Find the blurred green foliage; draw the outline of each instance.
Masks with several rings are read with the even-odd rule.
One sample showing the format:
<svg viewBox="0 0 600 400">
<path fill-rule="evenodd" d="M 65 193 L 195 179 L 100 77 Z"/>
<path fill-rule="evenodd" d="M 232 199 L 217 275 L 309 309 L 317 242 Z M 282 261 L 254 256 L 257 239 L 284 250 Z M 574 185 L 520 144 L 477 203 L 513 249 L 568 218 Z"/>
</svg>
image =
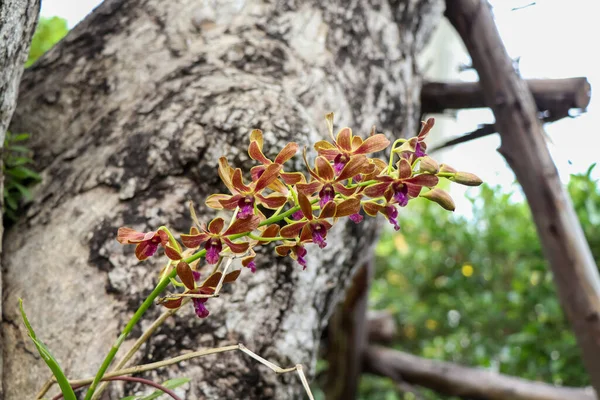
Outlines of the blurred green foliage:
<svg viewBox="0 0 600 400">
<path fill-rule="evenodd" d="M 7 131 L 4 142 L 2 157 L 2 170 L 4 178 L 4 211 L 5 223 L 10 224 L 17 220 L 19 208 L 22 203 L 31 200 L 31 193 L 28 188 L 40 180 L 40 176 L 32 169 L 33 165 L 32 152 L 25 144 L 29 137 L 27 133 L 14 134 Z M 46 18 L 41 17 L 39 21 L 31 43 L 30 52 L 25 67 L 29 66 L 65 36 L 68 31 L 66 20 L 58 17 Z"/>
<path fill-rule="evenodd" d="M 548 264 L 544 258 L 527 203 L 513 200 L 514 195 L 502 192 L 499 187 L 484 186 L 471 192 L 473 217 L 450 216 L 437 205 L 417 199 L 400 215 L 401 233 L 385 232 L 377 249 L 378 267 L 372 289 L 371 308 L 392 310 L 397 319 L 399 335 L 394 347 L 420 356 L 488 368 L 506 374 L 564 385 L 581 386 L 590 384 L 580 357 L 580 352 L 560 307 Z M 593 166 L 585 174 L 571 176 L 568 189 L 596 261 L 600 263 L 600 188 L 590 176 Z M 390 380 L 366 376 L 361 383 L 361 398 L 372 400 L 395 400 L 412 398 L 399 395 Z M 426 399 L 446 398 L 427 391 Z"/>
<path fill-rule="evenodd" d="M 24 67 L 28 67 L 32 64 L 66 35 L 68 31 L 67 21 L 65 19 L 58 17 L 45 18 L 41 17 L 38 22 L 32 41 L 28 59 Z"/>
<path fill-rule="evenodd" d="M 4 209 L 5 223 L 13 222 L 17 219 L 19 207 L 22 202 L 30 201 L 32 197 L 28 187 L 37 182 L 41 179 L 39 175 L 30 168 L 33 163 L 31 156 L 31 151 L 26 147 L 20 144 L 29 138 L 29 134 L 13 134 L 7 131 L 4 143 L 2 171 L 4 176 Z"/>
</svg>

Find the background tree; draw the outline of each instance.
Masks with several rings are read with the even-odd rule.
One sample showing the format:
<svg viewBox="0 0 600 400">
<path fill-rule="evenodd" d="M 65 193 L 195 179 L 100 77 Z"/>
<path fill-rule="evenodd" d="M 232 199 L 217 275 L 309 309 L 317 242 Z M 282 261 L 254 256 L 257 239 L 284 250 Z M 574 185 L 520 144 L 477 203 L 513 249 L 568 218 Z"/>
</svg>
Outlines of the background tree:
<svg viewBox="0 0 600 400">
<path fill-rule="evenodd" d="M 18 93 L 18 87 L 23 70 L 23 66 L 26 60 L 32 36 L 34 32 L 39 12 L 39 0 L 7 0 L 0 3 L 0 49 L 0 144 L 4 143 L 5 134 L 16 104 Z M 0 257 L 2 253 L 3 224 L 0 222 Z M 3 170 L 0 174 L 0 193 L 4 192 L 3 184 L 4 178 Z M 3 359 L 0 355 L 0 376 L 2 373 Z M 2 275 L 0 271 L 0 294 L 2 294 Z M 4 204 L 2 200 L 0 207 L 4 210 Z M 0 313 L 2 310 L 2 300 L 0 300 Z M 0 396 L 2 396 L 2 390 L 0 386 Z"/>
<path fill-rule="evenodd" d="M 107 0 L 26 73 L 21 85 L 22 96 L 12 124 L 12 131 L 29 132 L 43 179 L 26 216 L 8 233 L 5 263 L 5 309 L 3 323 L 5 370 L 3 381 L 7 397 L 31 397 L 48 372 L 30 352 L 13 350 L 30 347 L 19 328 L 16 297 L 26 298 L 30 317 L 71 377 L 91 375 L 128 317 L 153 286 L 160 265 L 132 263 L 128 249 L 119 248 L 115 240 L 116 227 L 126 224 L 144 230 L 166 223 L 182 233 L 191 225 L 185 202 L 191 199 L 198 204 L 217 187 L 216 160 L 222 153 L 239 166 L 249 162 L 245 152 L 247 134 L 252 127 L 264 130 L 267 156 L 272 156 L 287 139 L 311 144 L 325 132 L 323 114 L 334 110 L 339 125 L 349 125 L 365 136 L 373 125 L 393 136 L 414 134 L 418 127 L 419 72 L 414 69 L 415 59 L 442 13 L 440 1 L 275 2 L 214 3 L 183 0 L 172 2 Z M 211 308 L 211 318 L 200 321 L 185 311 L 165 325 L 140 354 L 140 362 L 164 358 L 188 350 L 241 342 L 281 365 L 299 362 L 313 366 L 323 328 L 356 265 L 363 265 L 373 243 L 375 225 L 339 226 L 325 253 L 310 256 L 306 272 L 286 260 L 273 260 L 272 256 L 259 257 L 257 274 L 247 273 Z M 148 375 L 155 380 L 184 375 L 194 378 L 186 398 L 289 398 L 299 392 L 295 377 L 278 377 L 243 356 L 233 353 L 190 362 L 183 368 Z M 123 393 L 123 389 L 113 385 L 112 398 Z M 160 311 L 154 308 L 146 317 L 151 320 Z M 213 215 L 201 205 L 202 218 Z"/>
</svg>

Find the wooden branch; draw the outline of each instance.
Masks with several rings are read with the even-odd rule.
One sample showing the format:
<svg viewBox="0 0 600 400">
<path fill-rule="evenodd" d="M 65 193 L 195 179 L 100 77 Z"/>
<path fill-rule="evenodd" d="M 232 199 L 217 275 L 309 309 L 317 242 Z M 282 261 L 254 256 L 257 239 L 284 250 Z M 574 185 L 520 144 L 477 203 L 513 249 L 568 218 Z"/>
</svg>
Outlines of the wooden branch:
<svg viewBox="0 0 600 400">
<path fill-rule="evenodd" d="M 464 143 L 494 134 L 498 132 L 498 130 L 494 124 L 484 124 L 479 126 L 475 131 L 469 132 L 449 140 L 441 144 L 431 148 L 430 152 L 432 152 L 456 145 Z M 568 109 L 563 112 L 554 112 L 539 119 L 543 124 L 553 122 L 569 116 L 568 113 Z"/>
<path fill-rule="evenodd" d="M 368 327 L 366 311 L 370 284 L 374 270 L 373 261 L 369 260 L 359 267 L 352 278 L 352 282 L 345 295 L 345 299 L 337 306 L 329 321 L 327 333 L 327 346 L 326 356 L 329 366 L 325 384 L 323 388 L 326 398 L 332 400 L 349 400 L 357 398 L 359 381 L 363 363 L 362 359 L 368 340 L 367 331 Z"/>
<path fill-rule="evenodd" d="M 369 311 L 367 314 L 367 331 L 368 341 L 372 343 L 388 344 L 392 342 L 396 337 L 398 333 L 398 329 L 392 313 L 386 310 L 379 310 L 377 311 Z"/>
<path fill-rule="evenodd" d="M 565 79 L 532 79 L 526 80 L 527 86 L 533 95 L 538 111 L 562 112 L 572 109 L 586 110 L 591 98 L 591 87 L 585 76 Z M 470 109 L 487 107 L 481 87 L 480 82 L 428 82 L 423 85 L 421 93 L 422 113 L 439 113 L 451 109 Z"/>
<path fill-rule="evenodd" d="M 501 136 L 502 142 L 499 151 L 509 163 L 522 187 L 530 206 L 545 255 L 550 263 L 562 306 L 571 324 L 582 352 L 584 362 L 596 392 L 600 394 L 600 276 L 571 202 L 561 182 L 545 142 L 544 132 L 538 119 L 534 100 L 526 85 L 517 74 L 499 36 L 487 1 L 477 0 L 446 0 L 446 16 L 458 31 L 468 50 L 478 73 L 486 104 L 493 110 L 496 120 L 495 124 Z"/>
<path fill-rule="evenodd" d="M 593 388 L 575 388 L 559 387 L 540 382 L 535 382 L 508 376 L 481 369 L 461 366 L 453 363 L 427 359 L 379 346 L 369 345 L 364 355 L 365 368 L 368 372 L 392 378 L 395 382 L 423 386 L 447 395 L 480 400 L 597 400 Z"/>
</svg>

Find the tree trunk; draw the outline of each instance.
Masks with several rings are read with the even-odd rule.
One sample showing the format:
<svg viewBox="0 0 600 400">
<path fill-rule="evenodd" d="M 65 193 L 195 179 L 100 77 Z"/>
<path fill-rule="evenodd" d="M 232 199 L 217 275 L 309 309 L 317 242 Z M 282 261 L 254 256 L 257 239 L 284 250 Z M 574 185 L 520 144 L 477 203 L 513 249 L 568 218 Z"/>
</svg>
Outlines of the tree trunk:
<svg viewBox="0 0 600 400">
<path fill-rule="evenodd" d="M 0 124 L 0 155 L 4 144 L 5 135 L 16 105 L 19 84 L 25 63 L 27 59 L 32 38 L 37 22 L 40 6 L 39 0 L 7 0 L 0 2 Z M 4 211 L 4 197 L 1 195 L 4 191 L 3 169 L 0 173 L 0 210 Z M 4 231 L 4 224 L 0 221 L 0 257 L 2 253 L 2 239 Z M 0 269 L 0 315 L 2 311 L 2 273 Z M 3 368 L 3 355 L 0 353 L 0 376 L 2 376 Z M 0 398 L 3 397 L 2 385 L 0 385 Z"/>
<path fill-rule="evenodd" d="M 247 138 L 251 127 L 264 130 L 267 155 L 273 155 L 290 139 L 308 147 L 325 134 L 324 114 L 333 110 L 338 124 L 349 125 L 364 136 L 374 123 L 390 137 L 418 131 L 420 78 L 414 60 L 444 10 L 440 1 L 280 1 L 270 4 L 260 1 L 230 2 L 107 0 L 23 76 L 22 96 L 13 121 L 16 130 L 30 132 L 44 179 L 25 218 L 6 235 L 5 313 L 3 323 L 6 364 L 4 383 L 8 398 L 30 398 L 49 373 L 24 336 L 15 305 L 21 296 L 34 326 L 71 378 L 91 376 L 134 310 L 154 286 L 160 266 L 157 258 L 137 264 L 130 249 L 119 246 L 115 240 L 117 228 L 125 224 L 146 231 L 164 224 L 185 233 L 191 224 L 185 203 L 192 199 L 199 207 L 200 219 L 206 221 L 215 213 L 202 205 L 207 195 L 223 191 L 216 172 L 217 157 L 225 154 L 231 163 L 248 169 Z M 376 232 L 376 224 L 365 221 L 359 225 L 340 223 L 328 237 L 329 246 L 323 251 L 310 247 L 306 271 L 287 259 L 276 258 L 271 248 L 259 255 L 256 275 L 246 270 L 224 295 L 207 303 L 211 315 L 203 321 L 195 317 L 190 306 L 176 314 L 140 352 L 136 362 L 156 361 L 188 351 L 240 342 L 281 367 L 301 363 L 311 369 L 316 360 L 319 338 L 355 267 L 368 258 Z M 295 375 L 278 376 L 243 354 L 231 353 L 192 360 L 183 365 L 146 375 L 157 382 L 176 376 L 192 377 L 184 398 L 289 399 L 302 393 Z M 112 384 L 110 398 L 140 389 Z M 145 315 L 143 327 L 160 313 L 156 306 Z"/>
</svg>

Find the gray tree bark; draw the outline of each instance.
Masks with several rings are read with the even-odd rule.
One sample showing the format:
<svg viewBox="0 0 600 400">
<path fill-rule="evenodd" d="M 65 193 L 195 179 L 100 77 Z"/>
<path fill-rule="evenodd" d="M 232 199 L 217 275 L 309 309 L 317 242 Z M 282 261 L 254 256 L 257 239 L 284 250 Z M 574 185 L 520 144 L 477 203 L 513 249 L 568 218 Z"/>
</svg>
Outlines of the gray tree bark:
<svg viewBox="0 0 600 400">
<path fill-rule="evenodd" d="M 185 233 L 190 225 L 186 202 L 194 199 L 205 222 L 215 214 L 202 204 L 207 195 L 223 191 L 216 172 L 217 157 L 225 154 L 231 163 L 248 169 L 247 136 L 252 127 L 264 130 L 268 156 L 275 154 L 290 139 L 308 147 L 325 134 L 324 113 L 334 111 L 337 124 L 350 126 L 365 136 L 374 123 L 391 138 L 418 131 L 420 77 L 414 60 L 442 13 L 444 4 L 436 0 L 277 1 L 214 2 L 191 0 L 107 0 L 23 76 L 22 93 L 12 124 L 16 130 L 30 132 L 44 180 L 36 189 L 36 198 L 23 221 L 8 232 L 6 240 L 5 274 L 4 354 L 6 361 L 3 382 L 8 398 L 31 398 L 49 373 L 24 335 L 15 305 L 18 297 L 23 297 L 32 324 L 72 378 L 92 375 L 121 329 L 155 283 L 161 265 L 157 258 L 138 264 L 130 249 L 115 242 L 117 227 L 127 225 L 146 231 L 164 224 Z M 191 307 L 177 313 L 140 352 L 136 362 L 156 361 L 191 350 L 241 342 L 267 359 L 285 367 L 298 362 L 312 369 L 316 359 L 319 340 L 328 318 L 345 289 L 354 270 L 369 255 L 376 232 L 376 224 L 365 221 L 359 225 L 340 223 L 330 235 L 325 251 L 309 248 L 309 266 L 305 271 L 287 259 L 276 258 L 269 247 L 258 258 L 258 271 L 254 275 L 246 271 L 222 296 L 207 303 L 212 315 L 203 321 L 194 316 Z M 146 375 L 158 381 L 177 376 L 192 377 L 184 398 L 284 399 L 300 396 L 301 389 L 295 375 L 277 376 L 244 355 L 233 353 L 193 360 L 179 366 Z M 111 384 L 109 399 L 140 388 Z M 144 327 L 162 311 L 157 306 L 146 313 Z"/>
<path fill-rule="evenodd" d="M 2 0 L 0 4 L 0 153 L 2 150 L 7 129 L 16 105 L 19 84 L 25 63 L 27 59 L 32 38 L 37 22 L 40 6 L 39 0 Z M 3 171 L 0 170 L 0 210 L 4 211 L 4 197 L 1 195 L 4 191 L 4 180 Z M 4 232 L 4 224 L 0 222 L 0 257 L 2 253 L 2 239 Z M 2 311 L 2 273 L 0 269 L 0 314 Z M 3 357 L 0 353 L 0 376 L 2 376 L 3 368 Z M 0 398 L 2 398 L 2 388 L 0 384 Z"/>
</svg>

